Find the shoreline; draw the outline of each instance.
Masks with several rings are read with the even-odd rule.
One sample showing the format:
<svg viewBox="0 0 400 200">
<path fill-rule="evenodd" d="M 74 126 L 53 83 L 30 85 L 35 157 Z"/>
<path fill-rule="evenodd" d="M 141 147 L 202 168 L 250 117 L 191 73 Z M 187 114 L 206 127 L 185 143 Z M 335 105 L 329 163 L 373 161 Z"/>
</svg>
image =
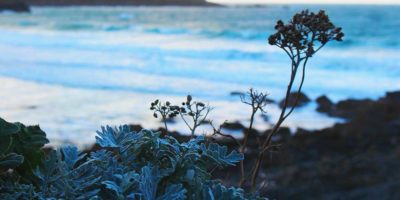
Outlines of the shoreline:
<svg viewBox="0 0 400 200">
<path fill-rule="evenodd" d="M 19 121 L 29 124 L 40 124 L 43 130 L 47 132 L 51 141 L 66 142 L 74 142 L 78 141 L 78 146 L 89 145 L 93 143 L 92 139 L 100 126 L 105 125 L 117 126 L 123 124 L 130 124 L 133 122 L 140 124 L 149 129 L 160 127 L 160 122 L 152 117 L 152 113 L 147 107 L 150 103 L 156 99 L 162 99 L 177 103 L 181 102 L 185 97 L 180 96 L 157 94 L 153 95 L 133 92 L 121 91 L 96 90 L 66 87 L 58 85 L 52 85 L 17 79 L 4 77 L 0 77 L 3 84 L 0 88 L 3 92 L 0 96 L 4 101 L 0 106 L 0 112 L 2 116 L 10 121 Z M 226 119 L 230 122 L 239 121 L 245 123 L 250 112 L 248 106 L 241 103 L 238 97 L 234 102 L 229 98 L 226 100 L 213 100 L 208 103 L 215 108 L 210 114 L 210 119 L 215 119 L 215 125 L 222 124 Z M 315 127 L 314 129 L 332 126 L 336 120 L 316 112 L 308 112 L 317 106 L 311 103 L 309 107 L 305 107 L 296 111 L 296 116 L 288 120 L 286 125 L 293 128 L 303 125 L 302 128 L 308 128 L 307 124 Z M 268 113 L 272 122 L 278 115 L 279 107 L 275 104 L 271 104 L 268 108 Z M 260 130 L 264 130 L 269 127 L 261 116 L 257 116 L 255 127 Z M 178 123 L 171 125 L 171 130 L 176 130 L 182 132 L 187 131 L 185 123 Z M 315 120 L 319 121 L 316 128 L 313 124 Z M 206 99 L 200 98 L 199 100 L 208 102 Z M 19 94 L 17 99 L 13 94 Z M 201 128 L 198 133 L 204 133 Z M 199 99 L 195 95 L 194 99 Z M 106 96 L 109 98 L 101 98 Z M 203 130 L 209 132 L 211 130 Z"/>
<path fill-rule="evenodd" d="M 136 1 L 128 0 L 115 0 L 111 2 L 106 0 L 60 0 L 56 1 L 46 0 L 30 0 L 26 2 L 31 6 L 189 6 L 212 7 L 219 7 L 223 5 L 212 3 L 202 0 L 144 0 L 140 0 Z"/>
</svg>

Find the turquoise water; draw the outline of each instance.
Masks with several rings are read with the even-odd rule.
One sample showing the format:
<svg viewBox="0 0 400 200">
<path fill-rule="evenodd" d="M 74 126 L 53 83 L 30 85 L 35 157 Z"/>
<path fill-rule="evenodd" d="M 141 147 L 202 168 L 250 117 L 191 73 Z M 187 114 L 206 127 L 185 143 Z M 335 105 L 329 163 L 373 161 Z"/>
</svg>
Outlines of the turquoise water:
<svg viewBox="0 0 400 200">
<path fill-rule="evenodd" d="M 192 93 L 210 98 L 224 98 L 232 90 L 238 90 L 244 88 L 237 86 L 253 87 L 276 92 L 275 99 L 280 97 L 279 91 L 285 84 L 288 61 L 283 52 L 266 44 L 266 37 L 272 33 L 274 24 L 277 19 L 287 20 L 294 13 L 304 8 L 296 6 L 274 6 L 263 8 L 149 8 L 145 7 L 133 8 L 112 7 L 92 8 L 34 8 L 32 14 L 0 14 L 0 75 L 10 77 L 43 83 L 82 88 L 132 91 L 139 92 L 176 94 L 181 95 Z M 396 58 L 400 56 L 400 7 L 370 6 L 316 6 L 309 9 L 316 11 L 321 8 L 326 9 L 333 22 L 344 29 L 346 35 L 344 43 L 332 43 L 311 61 L 305 91 L 314 97 L 324 93 L 334 98 L 359 97 L 377 97 L 387 90 L 400 89 L 400 65 Z M 142 77 L 150 76 L 158 80 L 159 84 L 141 82 L 139 85 L 133 79 L 136 75 Z M 190 83 L 191 79 L 209 85 L 209 90 L 204 90 L 204 86 Z M 27 54 L 22 56 L 18 53 L 25 50 Z M 118 78 L 107 76 L 113 72 Z M 86 78 L 90 73 L 91 79 Z"/>
<path fill-rule="evenodd" d="M 286 21 L 295 13 L 307 7 L 314 12 L 324 8 L 335 24 L 342 27 L 346 35 L 343 43 L 331 43 L 314 57 L 309 63 L 304 91 L 312 98 L 325 94 L 335 100 L 352 97 L 357 98 L 377 98 L 387 91 L 400 89 L 400 35 L 400 6 L 324 6 L 272 6 L 261 8 L 190 8 L 168 7 L 99 7 L 33 8 L 31 14 L 0 13 L 0 76 L 8 80 L 21 81 L 27 86 L 38 85 L 36 92 L 43 92 L 40 87 L 55 87 L 60 91 L 72 89 L 95 93 L 99 92 L 107 96 L 129 95 L 144 96 L 149 100 L 156 96 L 182 97 L 189 93 L 206 101 L 229 102 L 238 101 L 229 95 L 231 91 L 243 91 L 251 87 L 270 92 L 271 98 L 277 100 L 281 99 L 289 77 L 289 60 L 282 51 L 267 44 L 266 39 L 273 32 L 274 23 L 279 19 Z M 15 104 L 10 103 L 0 109 L 3 114 L 15 120 L 26 120 L 43 124 L 60 124 L 60 121 L 35 121 L 28 118 L 25 111 L 10 108 Z M 89 127 L 98 127 L 102 115 L 82 107 L 81 121 L 95 121 Z M 60 106 L 60 110 L 53 112 L 60 113 L 61 122 L 70 121 L 75 115 L 63 110 L 58 98 L 53 97 L 47 104 Z M 98 101 L 88 98 L 84 100 L 68 97 L 78 105 L 94 104 Z M 115 115 L 123 113 L 127 120 L 144 120 L 136 116 L 128 116 L 127 112 L 119 112 L 116 108 Z M 16 95 L 3 92 L 21 91 L 10 86 L 3 90 L 2 97 Z M 229 118 L 230 113 L 225 113 L 222 117 Z M 92 120 L 91 115 L 100 115 Z M 113 120 L 121 119 L 113 115 Z M 111 111 L 104 115 L 110 117 Z M 79 126 L 89 126 L 84 123 Z"/>
</svg>

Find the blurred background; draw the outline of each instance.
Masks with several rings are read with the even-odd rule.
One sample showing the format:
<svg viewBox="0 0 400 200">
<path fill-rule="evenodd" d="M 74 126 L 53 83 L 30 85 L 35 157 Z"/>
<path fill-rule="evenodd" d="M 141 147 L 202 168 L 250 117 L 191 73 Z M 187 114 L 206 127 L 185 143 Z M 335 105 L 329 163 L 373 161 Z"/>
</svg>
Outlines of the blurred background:
<svg viewBox="0 0 400 200">
<path fill-rule="evenodd" d="M 342 28 L 345 35 L 343 42 L 331 42 L 309 61 L 303 92 L 311 101 L 296 110 L 283 125 L 287 127 L 273 140 L 284 147 L 276 154 L 272 154 L 260 176 L 267 180 L 262 192 L 273 198 L 288 199 L 398 199 L 400 185 L 398 171 L 400 164 L 400 92 L 394 92 L 400 89 L 400 2 L 396 0 L 374 1 L 271 0 L 245 1 L 217 0 L 211 3 L 200 0 L 110 0 L 30 0 L 22 1 L 0 0 L 0 116 L 8 121 L 19 121 L 25 124 L 40 124 L 53 145 L 72 143 L 85 147 L 94 143 L 95 132 L 102 125 L 136 124 L 146 128 L 157 128 L 162 126 L 158 119 L 154 119 L 149 109 L 151 101 L 158 99 L 179 104 L 189 93 L 197 100 L 207 102 L 214 108 L 209 117 L 217 124 L 227 121 L 240 123 L 247 127 L 251 109 L 240 101 L 239 94 L 253 87 L 261 92 L 267 92 L 274 102 L 267 106 L 267 114 L 257 116 L 255 127 L 260 134 L 269 128 L 280 112 L 278 104 L 284 96 L 290 73 L 290 60 L 282 50 L 267 43 L 268 36 L 273 33 L 276 20 L 288 21 L 296 13 L 305 9 L 315 12 L 324 9 L 334 24 Z M 187 135 L 187 130 L 181 121 L 168 125 L 174 130 Z M 225 131 L 239 137 L 243 128 Z M 210 134 L 210 128 L 205 126 L 197 133 Z"/>
<path fill-rule="evenodd" d="M 269 93 L 272 100 L 282 100 L 289 76 L 290 61 L 283 51 L 267 44 L 266 40 L 271 33 L 278 18 L 287 21 L 295 13 L 305 8 L 315 12 L 324 9 L 336 25 L 342 27 L 346 35 L 343 43 L 331 43 L 309 61 L 304 91 L 312 100 L 324 94 L 335 101 L 347 98 L 377 98 L 389 90 L 399 89 L 400 65 L 397 60 L 400 50 L 400 43 L 398 33 L 400 25 L 400 7 L 388 5 L 312 5 L 273 4 L 214 6 L 208 7 L 149 6 L 86 6 L 81 6 L 73 1 L 45 1 L 33 0 L 26 3 L 33 3 L 29 12 L 19 13 L 4 11 L 0 14 L 0 100 L 0 113 L 2 117 L 31 124 L 40 124 L 52 141 L 67 141 L 84 145 L 93 142 L 94 130 L 105 124 L 115 125 L 127 123 L 138 123 L 147 128 L 159 127 L 159 123 L 148 109 L 150 102 L 157 98 L 180 103 L 188 93 L 210 104 L 214 109 L 210 117 L 220 123 L 224 121 L 246 120 L 251 110 L 240 103 L 239 98 L 230 93 L 247 91 L 250 87 Z M 315 112 L 316 103 L 310 103 L 306 107 L 298 109 L 286 124 L 292 128 L 299 127 L 313 129 L 330 126 L 338 120 Z M 278 106 L 270 105 L 267 111 L 273 121 L 279 110 Z M 260 116 L 255 127 L 262 129 L 269 126 Z M 184 124 L 178 123 L 171 125 L 173 130 L 183 130 Z M 65 2 L 54 7 L 53 2 Z M 228 1 L 232 3 L 246 3 L 243 1 Z"/>
</svg>

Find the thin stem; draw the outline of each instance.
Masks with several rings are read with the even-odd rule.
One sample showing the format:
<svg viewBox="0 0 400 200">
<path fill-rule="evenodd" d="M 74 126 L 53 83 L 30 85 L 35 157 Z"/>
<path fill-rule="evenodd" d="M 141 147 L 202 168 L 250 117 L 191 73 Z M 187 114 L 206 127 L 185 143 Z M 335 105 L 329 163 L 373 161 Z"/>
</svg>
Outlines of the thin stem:
<svg viewBox="0 0 400 200">
<path fill-rule="evenodd" d="M 253 126 L 254 118 L 255 115 L 257 111 L 253 106 L 251 117 L 250 120 L 250 124 L 248 129 L 244 137 L 243 144 L 241 146 L 239 151 L 244 155 L 245 154 L 246 146 L 247 148 L 248 137 L 251 132 Z M 244 185 L 245 179 L 244 164 L 244 160 L 241 160 L 240 163 L 241 174 L 241 178 L 239 183 L 239 187 L 242 187 L 243 183 Z"/>
<path fill-rule="evenodd" d="M 180 111 L 180 115 L 182 119 L 187 126 L 190 130 L 191 132 L 191 127 L 185 119 L 182 113 Z"/>
<path fill-rule="evenodd" d="M 301 91 L 305 78 L 305 68 L 308 60 L 308 56 L 303 63 L 302 72 L 302 76 L 300 84 L 297 91 L 295 100 L 294 104 L 291 108 L 289 112 L 284 116 L 283 120 L 285 120 L 294 110 L 298 103 Z"/>
<path fill-rule="evenodd" d="M 168 129 L 166 119 L 163 115 L 163 121 L 165 128 L 165 135 L 169 134 L 168 133 Z"/>
<path fill-rule="evenodd" d="M 292 70 L 291 77 L 286 91 L 286 95 L 283 106 L 281 112 L 281 113 L 277 122 L 274 126 L 273 128 L 268 135 L 267 138 L 263 144 L 258 155 L 256 163 L 252 171 L 250 172 L 252 173 L 251 178 L 252 191 L 255 191 L 256 181 L 262 161 L 263 156 L 267 148 L 271 141 L 273 135 L 278 131 L 280 126 L 284 120 L 284 118 L 286 110 L 289 100 L 290 93 L 296 76 L 297 69 L 299 65 L 300 59 L 298 54 L 297 59 L 298 57 L 297 61 L 293 62 L 291 62 L 295 64 L 291 67 L 295 70 Z"/>
<path fill-rule="evenodd" d="M 225 134 L 221 132 L 221 127 L 218 128 L 220 129 L 216 129 L 211 120 L 209 123 L 210 125 L 213 129 L 213 135 L 220 135 L 224 137 L 227 137 L 233 140 L 236 144 L 236 145 L 240 146 L 240 144 L 236 138 L 229 134 Z"/>
</svg>

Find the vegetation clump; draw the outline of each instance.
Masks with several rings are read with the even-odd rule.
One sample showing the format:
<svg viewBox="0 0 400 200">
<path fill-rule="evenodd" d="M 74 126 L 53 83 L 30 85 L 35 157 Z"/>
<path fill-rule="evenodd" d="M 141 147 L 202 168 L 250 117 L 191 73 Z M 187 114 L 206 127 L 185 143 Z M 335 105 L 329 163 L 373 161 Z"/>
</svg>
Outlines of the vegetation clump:
<svg viewBox="0 0 400 200">
<path fill-rule="evenodd" d="M 96 143 L 101 149 L 87 153 L 80 152 L 76 147 L 68 146 L 53 150 L 45 154 L 41 147 L 48 141 L 38 126 L 28 127 L 18 123 L 10 123 L 0 119 L 0 135 L 2 140 L 7 137 L 11 138 L 8 146 L 2 145 L 0 167 L 1 171 L 0 182 L 0 199 L 137 199 L 150 200 L 191 199 L 195 200 L 206 199 L 235 199 L 240 200 L 261 198 L 245 195 L 244 190 L 232 187 L 226 187 L 211 177 L 210 171 L 216 168 L 222 168 L 235 165 L 243 159 L 243 155 L 235 151 L 228 152 L 227 147 L 207 142 L 205 138 L 201 136 L 194 138 L 187 142 L 180 143 L 172 137 L 168 136 L 161 137 L 160 133 L 144 130 L 136 133 L 131 131 L 127 125 L 114 128 L 108 126 L 97 132 Z M 30 147 L 29 153 L 19 149 L 22 143 Z M 30 168 L 19 169 L 26 164 Z M 29 136 L 28 142 L 24 139 Z M 37 162 L 30 161 L 34 158 Z"/>
</svg>

